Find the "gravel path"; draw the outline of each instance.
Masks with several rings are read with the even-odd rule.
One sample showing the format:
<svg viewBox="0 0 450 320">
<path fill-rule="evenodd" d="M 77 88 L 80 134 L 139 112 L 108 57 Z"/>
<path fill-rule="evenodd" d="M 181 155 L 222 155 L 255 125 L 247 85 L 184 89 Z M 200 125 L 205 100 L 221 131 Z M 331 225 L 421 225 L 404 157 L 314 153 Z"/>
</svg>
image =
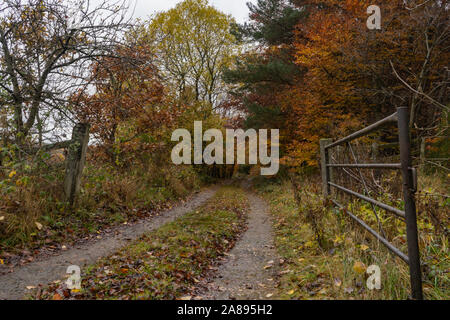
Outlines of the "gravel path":
<svg viewBox="0 0 450 320">
<path fill-rule="evenodd" d="M 208 284 L 206 292 L 201 294 L 203 299 L 214 300 L 254 300 L 269 299 L 274 291 L 276 284 L 276 276 L 279 265 L 279 261 L 273 241 L 273 236 L 268 212 L 268 208 L 264 200 L 249 192 L 248 197 L 250 202 L 251 208 L 249 215 L 248 230 L 229 253 L 227 261 L 219 267 L 214 279 Z"/>
<path fill-rule="evenodd" d="M 37 286 L 40 284 L 47 284 L 51 282 L 65 277 L 67 268 L 71 265 L 77 265 L 81 267 L 85 265 L 93 263 L 102 257 L 108 256 L 131 241 L 137 239 L 145 233 L 153 230 L 191 211 L 200 206 L 213 196 L 217 190 L 217 187 L 213 187 L 197 194 L 189 201 L 173 209 L 163 212 L 159 215 L 133 225 L 123 226 L 117 229 L 115 234 L 97 241 L 84 244 L 64 252 L 59 255 L 48 257 L 48 259 L 37 261 L 26 265 L 18 269 L 12 273 L 0 276 L 0 299 L 11 299 L 9 300 L 21 299 L 27 291 L 26 286 Z"/>
</svg>

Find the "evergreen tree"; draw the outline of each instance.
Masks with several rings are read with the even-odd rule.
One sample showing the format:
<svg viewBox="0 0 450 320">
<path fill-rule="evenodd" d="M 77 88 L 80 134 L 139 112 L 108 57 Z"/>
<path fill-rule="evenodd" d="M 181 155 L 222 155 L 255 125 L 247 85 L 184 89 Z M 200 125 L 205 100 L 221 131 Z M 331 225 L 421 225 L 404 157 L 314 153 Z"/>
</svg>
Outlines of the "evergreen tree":
<svg viewBox="0 0 450 320">
<path fill-rule="evenodd" d="M 273 92 L 278 92 L 284 88 L 291 86 L 301 79 L 304 70 L 295 64 L 293 43 L 296 24 L 306 18 L 306 7 L 302 5 L 301 1 L 285 0 L 258 0 L 256 5 L 249 3 L 251 22 L 240 25 L 235 25 L 231 28 L 236 38 L 245 44 L 250 44 L 260 48 L 237 58 L 233 69 L 229 69 L 224 72 L 224 78 L 226 82 L 238 85 L 236 89 L 230 93 L 230 99 L 240 100 L 239 108 L 247 114 L 246 126 L 259 127 L 282 127 L 284 116 L 278 105 L 276 96 Z"/>
</svg>

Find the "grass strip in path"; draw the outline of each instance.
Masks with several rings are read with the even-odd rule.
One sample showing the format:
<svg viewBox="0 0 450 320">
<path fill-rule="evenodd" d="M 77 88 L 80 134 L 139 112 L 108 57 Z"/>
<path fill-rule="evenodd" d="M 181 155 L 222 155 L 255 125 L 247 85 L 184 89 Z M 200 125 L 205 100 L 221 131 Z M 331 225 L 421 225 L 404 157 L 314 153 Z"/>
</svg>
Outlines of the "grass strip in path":
<svg viewBox="0 0 450 320">
<path fill-rule="evenodd" d="M 57 300 L 70 299 L 175 299 L 188 296 L 193 291 L 195 286 L 208 271 L 215 260 L 231 249 L 241 233 L 246 230 L 246 214 L 248 207 L 248 201 L 243 190 L 232 186 L 221 188 L 216 195 L 203 206 L 166 225 L 148 234 L 109 257 L 104 259 L 82 271 L 82 287 L 80 291 L 68 290 L 64 281 L 50 284 L 47 288 L 39 289 L 33 294 L 32 299 L 52 299 Z"/>
</svg>

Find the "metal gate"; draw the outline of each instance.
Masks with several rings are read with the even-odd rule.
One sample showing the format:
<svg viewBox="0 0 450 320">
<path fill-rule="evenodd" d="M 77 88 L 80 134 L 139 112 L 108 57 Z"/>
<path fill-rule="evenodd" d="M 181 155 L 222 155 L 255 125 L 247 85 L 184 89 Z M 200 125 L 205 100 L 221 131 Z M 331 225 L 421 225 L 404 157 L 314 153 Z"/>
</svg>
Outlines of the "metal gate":
<svg viewBox="0 0 450 320">
<path fill-rule="evenodd" d="M 393 253 L 409 264 L 412 294 L 412 298 L 419 300 L 423 299 L 419 248 L 416 213 L 415 195 L 417 187 L 417 174 L 415 168 L 412 167 L 410 134 L 409 129 L 409 115 L 408 108 L 402 107 L 397 109 L 396 113 L 380 121 L 335 142 L 330 139 L 324 139 L 320 141 L 321 163 L 323 190 L 325 197 L 329 198 L 332 188 L 365 201 L 371 204 L 374 210 L 378 207 L 385 210 L 395 215 L 406 222 L 406 229 L 408 254 L 404 253 L 351 212 L 344 210 L 352 219 L 374 236 L 382 243 Z M 331 181 L 331 168 L 357 168 L 362 178 L 361 169 L 377 169 L 400 170 L 402 174 L 404 211 L 371 198 L 363 194 L 350 190 Z M 367 135 L 379 129 L 383 126 L 395 123 L 397 124 L 399 131 L 400 157 L 400 163 L 393 163 L 359 164 L 351 146 L 350 142 L 356 139 Z M 348 145 L 354 160 L 353 164 L 331 164 L 329 153 L 331 149 L 345 144 Z M 331 201 L 341 209 L 346 209 L 343 205 L 334 200 Z M 362 180 L 364 187 L 367 193 L 367 187 L 363 178 Z"/>
</svg>

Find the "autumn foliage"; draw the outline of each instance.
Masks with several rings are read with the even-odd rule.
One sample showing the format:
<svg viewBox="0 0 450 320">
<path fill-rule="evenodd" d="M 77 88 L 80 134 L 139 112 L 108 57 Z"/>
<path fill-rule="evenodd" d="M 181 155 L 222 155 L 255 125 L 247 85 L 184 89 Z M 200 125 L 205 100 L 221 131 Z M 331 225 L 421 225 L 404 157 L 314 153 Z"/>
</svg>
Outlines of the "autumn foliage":
<svg viewBox="0 0 450 320">
<path fill-rule="evenodd" d="M 156 138 L 161 131 L 161 127 L 170 127 L 178 112 L 176 107 L 172 107 L 165 94 L 164 87 L 158 74 L 158 70 L 152 62 L 154 58 L 149 47 L 141 46 L 130 48 L 117 48 L 118 56 L 123 58 L 112 58 L 106 57 L 95 63 L 92 67 L 92 78 L 95 89 L 95 93 L 91 95 L 77 95 L 73 97 L 80 121 L 91 123 L 91 132 L 98 140 L 105 155 L 113 161 L 127 161 L 126 155 L 141 151 L 152 151 L 156 146 Z"/>
<path fill-rule="evenodd" d="M 424 4 L 412 1 L 405 5 L 404 1 L 388 1 L 381 4 L 382 30 L 369 30 L 366 23 L 368 18 L 367 9 L 373 2 L 360 0 L 300 1 L 266 0 L 250 6 L 252 21 L 239 30 L 242 37 L 259 42 L 258 50 L 248 52 L 244 58 L 238 59 L 235 69 L 229 72 L 229 81 L 240 85 L 231 98 L 240 97 L 238 106 L 248 114 L 249 124 L 277 126 L 282 130 L 285 163 L 294 166 L 317 165 L 319 139 L 341 136 L 394 113 L 398 106 L 409 106 L 411 114 L 411 128 L 415 137 L 430 136 L 441 133 L 446 124 L 448 72 L 446 66 L 449 60 L 448 47 L 448 7 L 445 1 L 430 1 Z"/>
</svg>

